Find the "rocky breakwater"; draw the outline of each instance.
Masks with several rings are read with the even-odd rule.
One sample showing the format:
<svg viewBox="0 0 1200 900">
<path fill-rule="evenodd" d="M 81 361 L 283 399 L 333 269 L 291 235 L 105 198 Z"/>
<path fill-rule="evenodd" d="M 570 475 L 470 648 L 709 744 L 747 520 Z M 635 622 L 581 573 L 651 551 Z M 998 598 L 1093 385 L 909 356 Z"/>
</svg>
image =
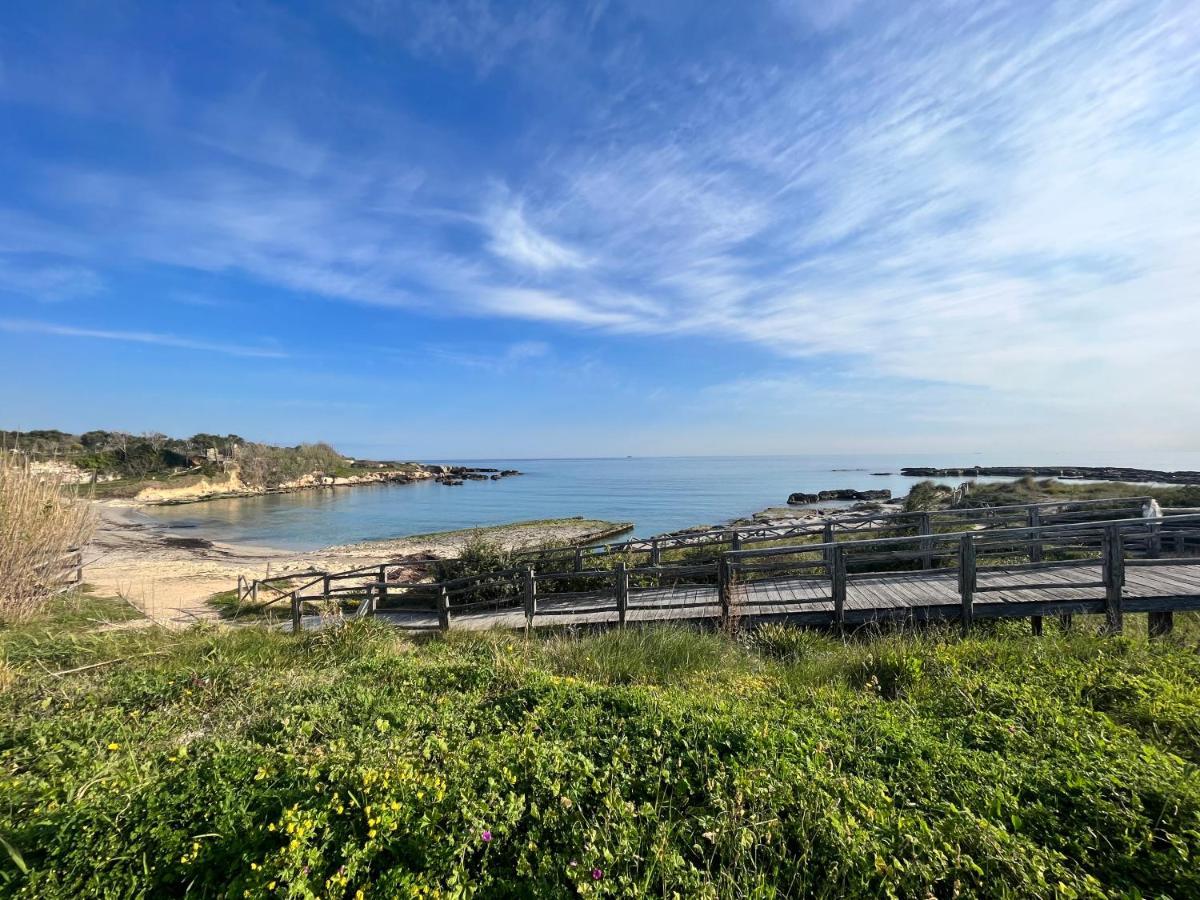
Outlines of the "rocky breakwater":
<svg viewBox="0 0 1200 900">
<path fill-rule="evenodd" d="M 850 489 L 839 489 L 808 493 L 796 492 L 791 494 L 787 501 L 789 505 L 806 505 L 816 503 L 834 501 L 873 501 L 878 502 L 891 500 L 891 491 L 886 489 L 861 491 Z"/>
<path fill-rule="evenodd" d="M 1200 471 L 1167 471 L 1122 467 L 1054 466 L 974 466 L 942 468 L 911 467 L 901 468 L 901 475 L 926 478 L 939 477 L 1028 477 L 1166 484 L 1200 484 Z"/>
<path fill-rule="evenodd" d="M 468 480 L 495 480 L 523 474 L 517 470 L 482 467 L 450 466 L 446 465 L 431 465 L 426 467 L 433 475 L 437 483 L 449 486 L 461 486 Z"/>
</svg>

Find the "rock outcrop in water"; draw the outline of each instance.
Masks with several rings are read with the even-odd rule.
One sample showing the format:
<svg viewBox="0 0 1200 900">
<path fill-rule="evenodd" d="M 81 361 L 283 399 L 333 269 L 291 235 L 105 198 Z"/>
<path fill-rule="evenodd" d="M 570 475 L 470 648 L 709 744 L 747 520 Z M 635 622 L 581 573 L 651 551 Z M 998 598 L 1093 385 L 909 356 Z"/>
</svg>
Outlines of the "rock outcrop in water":
<svg viewBox="0 0 1200 900">
<path fill-rule="evenodd" d="M 831 501 L 885 501 L 891 499 L 891 491 L 886 489 L 861 491 L 850 489 L 839 489 L 822 491 L 817 493 L 807 493 L 795 492 L 790 495 L 787 502 L 791 505 L 800 505 Z"/>
<path fill-rule="evenodd" d="M 909 467 L 901 468 L 901 475 L 913 477 L 976 477 L 985 476 L 1022 478 L 1028 477 L 1095 480 L 1129 482 L 1150 482 L 1168 484 L 1200 484 L 1200 471 L 1164 471 L 1122 467 L 1054 466 L 976 466 L 943 468 Z"/>
</svg>

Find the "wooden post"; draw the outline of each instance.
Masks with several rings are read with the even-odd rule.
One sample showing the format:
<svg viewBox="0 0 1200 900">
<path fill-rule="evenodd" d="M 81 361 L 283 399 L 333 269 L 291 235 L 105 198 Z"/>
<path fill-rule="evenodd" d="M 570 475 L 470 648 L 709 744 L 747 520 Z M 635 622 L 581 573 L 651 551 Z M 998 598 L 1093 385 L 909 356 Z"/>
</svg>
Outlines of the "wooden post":
<svg viewBox="0 0 1200 900">
<path fill-rule="evenodd" d="M 1158 522 L 1150 526 L 1150 536 L 1147 543 L 1147 554 L 1148 558 L 1156 559 L 1161 557 L 1162 539 L 1161 526 Z"/>
<path fill-rule="evenodd" d="M 922 569 L 927 570 L 932 568 L 932 563 L 931 552 L 932 546 L 928 536 L 932 534 L 931 516 L 927 511 L 920 514 L 919 525 L 919 532 L 922 537 L 920 544 L 922 554 Z"/>
<path fill-rule="evenodd" d="M 438 613 L 439 627 L 442 631 L 448 631 L 450 627 L 450 613 L 448 588 L 444 585 L 438 585 L 437 609 Z"/>
<path fill-rule="evenodd" d="M 615 589 L 618 620 L 618 626 L 623 628 L 626 622 L 628 601 L 629 579 L 626 563 L 622 561 L 617 563 L 615 570 Z"/>
<path fill-rule="evenodd" d="M 387 601 L 388 597 L 388 583 L 385 576 L 379 583 L 375 599 L 377 603 L 383 603 Z M 372 609 L 372 614 L 374 614 L 374 603 Z"/>
<path fill-rule="evenodd" d="M 718 599 L 720 611 L 720 619 L 722 627 L 726 629 L 730 628 L 732 615 L 730 566 L 726 558 L 722 554 L 717 563 L 718 587 Z"/>
<path fill-rule="evenodd" d="M 527 567 L 523 574 L 524 604 L 527 631 L 532 629 L 535 613 L 536 615 L 536 583 L 534 577 L 534 571 L 533 567 Z"/>
<path fill-rule="evenodd" d="M 970 535 L 965 535 L 960 539 L 959 554 L 959 588 L 962 606 L 961 619 L 961 626 L 964 634 L 968 632 L 973 622 L 973 596 L 977 583 L 976 549 L 974 538 Z"/>
<path fill-rule="evenodd" d="M 827 520 L 823 525 L 822 542 L 826 544 L 831 544 L 835 541 L 834 534 L 834 526 L 832 522 Z M 832 562 L 832 548 L 828 547 L 823 552 L 823 559 L 827 564 Z"/>
<path fill-rule="evenodd" d="M 1041 534 L 1040 530 L 1032 533 L 1031 538 L 1035 541 L 1029 545 L 1029 561 L 1033 563 L 1043 562 L 1043 546 L 1040 540 Z M 1028 527 L 1037 529 L 1040 525 L 1040 509 L 1035 505 L 1028 506 Z"/>
<path fill-rule="evenodd" d="M 1153 611 L 1148 613 L 1148 619 L 1147 621 L 1149 637 L 1153 638 L 1167 636 L 1173 629 L 1173 611 Z"/>
<path fill-rule="evenodd" d="M 252 582 L 251 588 L 251 597 L 253 605 L 257 605 L 258 601 L 258 581 L 257 579 Z"/>
<path fill-rule="evenodd" d="M 836 546 L 832 548 L 831 560 L 829 564 L 831 583 L 831 592 L 834 609 L 834 624 L 839 633 L 843 632 L 845 627 L 845 605 L 847 590 L 847 573 L 845 553 L 842 547 Z"/>
<path fill-rule="evenodd" d="M 734 551 L 737 551 L 741 549 L 742 545 L 740 532 L 735 528 L 732 532 L 731 546 Z"/>
<path fill-rule="evenodd" d="M 583 555 L 582 547 L 578 546 L 574 549 L 573 571 L 578 572 L 582 571 L 583 565 L 582 555 Z"/>
<path fill-rule="evenodd" d="M 659 566 L 661 563 L 661 555 L 658 538 L 654 538 L 651 540 L 650 563 L 651 566 Z"/>
<path fill-rule="evenodd" d="M 1043 635 L 1043 617 L 1039 615 L 1031 617 L 1031 631 L 1034 637 L 1039 637 Z"/>
<path fill-rule="evenodd" d="M 322 587 L 322 594 L 323 600 L 327 602 L 330 598 L 331 580 L 329 574 L 327 573 L 323 576 Z"/>
<path fill-rule="evenodd" d="M 291 603 L 292 629 L 293 634 L 299 633 L 302 627 L 301 603 L 296 591 L 292 591 L 290 599 Z"/>
<path fill-rule="evenodd" d="M 1124 575 L 1122 539 L 1118 525 L 1110 525 L 1105 528 L 1102 546 L 1102 553 L 1107 563 L 1105 575 L 1106 593 L 1105 599 L 1107 626 L 1110 633 L 1120 633 L 1123 629 L 1123 618 L 1121 604 Z"/>
</svg>

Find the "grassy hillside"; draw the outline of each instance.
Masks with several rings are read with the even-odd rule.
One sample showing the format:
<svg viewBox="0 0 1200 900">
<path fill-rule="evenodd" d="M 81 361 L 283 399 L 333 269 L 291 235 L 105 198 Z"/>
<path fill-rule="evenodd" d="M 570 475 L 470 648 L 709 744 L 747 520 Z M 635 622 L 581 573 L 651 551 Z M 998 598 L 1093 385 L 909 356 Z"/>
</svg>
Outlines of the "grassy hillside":
<svg viewBox="0 0 1200 900">
<path fill-rule="evenodd" d="M 39 897 L 189 895 L 201 897 L 425 896 L 946 897 L 1200 896 L 1200 639 L 1187 618 L 1169 643 L 1056 632 L 1036 641 L 1016 625 L 966 640 L 935 632 L 848 643 L 776 627 L 737 640 L 679 629 L 533 639 L 497 634 L 413 640 L 370 621 L 298 638 L 257 630 L 95 630 L 96 622 L 125 609 L 85 598 L 60 604 L 50 618 L 0 632 L 0 894 Z"/>
<path fill-rule="evenodd" d="M 1200 507 L 1200 486 L 1167 486 L 1113 482 L 1088 482 L 1084 483 L 1027 477 L 1007 482 L 987 483 L 976 483 L 956 506 L 965 507 L 1010 505 L 1061 500 L 1086 500 L 1127 497 L 1155 497 L 1163 507 Z"/>
</svg>

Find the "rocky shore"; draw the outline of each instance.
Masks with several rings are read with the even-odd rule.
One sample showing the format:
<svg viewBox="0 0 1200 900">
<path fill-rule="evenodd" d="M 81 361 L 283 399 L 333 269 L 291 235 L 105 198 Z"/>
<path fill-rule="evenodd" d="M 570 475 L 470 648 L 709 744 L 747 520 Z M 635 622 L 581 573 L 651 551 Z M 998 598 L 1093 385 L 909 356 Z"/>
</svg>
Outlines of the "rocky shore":
<svg viewBox="0 0 1200 900">
<path fill-rule="evenodd" d="M 495 480 L 522 474 L 516 470 L 433 464 L 409 463 L 392 467 L 366 468 L 359 474 L 337 476 L 316 472 L 272 487 L 261 487 L 244 483 L 235 469 L 222 478 L 194 480 L 177 486 L 166 482 L 153 484 L 139 491 L 133 499 L 137 502 L 149 505 L 174 505 L 214 500 L 294 492 L 319 488 L 332 488 L 379 484 L 407 484 L 431 479 L 437 483 L 452 486 L 462 485 L 466 480 Z"/>
<path fill-rule="evenodd" d="M 901 469 L 901 475 L 913 477 L 975 477 L 988 476 L 1021 478 L 1028 477 L 1127 482 L 1138 483 L 1179 484 L 1183 485 L 1200 484 L 1200 471 L 1166 471 L 1121 467 L 1060 466 L 974 466 L 944 468 L 906 467 Z"/>
<path fill-rule="evenodd" d="M 814 503 L 836 501 L 875 502 L 889 501 L 892 497 L 891 491 L 886 489 L 861 491 L 852 489 L 823 490 L 817 493 L 809 493 L 795 492 L 788 497 L 787 504 L 792 505 L 809 505 Z"/>
</svg>

